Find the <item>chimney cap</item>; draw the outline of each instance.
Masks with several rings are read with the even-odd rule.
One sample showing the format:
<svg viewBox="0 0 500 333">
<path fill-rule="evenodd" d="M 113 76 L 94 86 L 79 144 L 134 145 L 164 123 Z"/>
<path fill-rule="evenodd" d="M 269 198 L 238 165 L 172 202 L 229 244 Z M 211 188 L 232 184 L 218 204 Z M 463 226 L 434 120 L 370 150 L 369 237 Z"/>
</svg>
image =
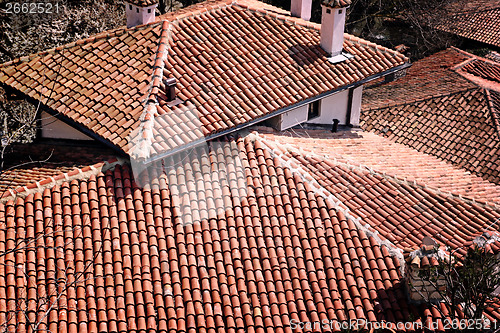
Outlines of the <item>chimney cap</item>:
<svg viewBox="0 0 500 333">
<path fill-rule="evenodd" d="M 323 0 L 322 3 L 322 5 L 332 8 L 342 8 L 347 7 L 351 5 L 351 0 Z"/>
<path fill-rule="evenodd" d="M 147 7 L 158 4 L 158 0 L 125 0 L 125 2 L 136 6 L 139 7 Z"/>
</svg>

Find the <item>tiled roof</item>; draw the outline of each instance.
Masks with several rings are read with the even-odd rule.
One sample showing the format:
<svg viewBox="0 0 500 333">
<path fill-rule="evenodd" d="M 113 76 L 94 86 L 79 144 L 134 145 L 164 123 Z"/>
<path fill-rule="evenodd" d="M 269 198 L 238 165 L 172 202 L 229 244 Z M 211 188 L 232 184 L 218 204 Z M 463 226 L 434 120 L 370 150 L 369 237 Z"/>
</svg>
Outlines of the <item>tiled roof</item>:
<svg viewBox="0 0 500 333">
<path fill-rule="evenodd" d="M 421 246 L 424 237 L 428 236 L 460 253 L 465 253 L 464 246 L 470 245 L 474 239 L 488 229 L 500 231 L 500 206 L 463 199 L 457 195 L 446 193 L 398 176 L 387 174 L 374 165 L 360 165 L 349 160 L 350 154 L 346 152 L 346 158 L 332 158 L 332 153 L 347 147 L 340 138 L 326 140 L 321 143 L 323 151 L 301 152 L 304 140 L 279 135 L 267 136 L 268 146 L 274 149 L 275 153 L 295 167 L 301 168 L 323 188 L 333 195 L 340 207 L 347 208 L 352 216 L 360 219 L 361 223 L 365 224 L 377 231 L 379 235 L 401 249 L 415 249 Z M 495 252 L 500 251 L 500 242 L 494 244 Z M 397 162 L 403 162 L 397 155 L 390 156 Z"/>
<path fill-rule="evenodd" d="M 500 184 L 500 142 L 499 133 L 493 121 L 486 96 L 482 89 L 473 89 L 465 91 L 396 106 L 363 112 L 361 127 L 365 129 L 387 137 L 395 142 L 404 144 L 422 152 L 436 156 L 443 160 L 458 166 L 476 174 L 489 181 Z"/>
<path fill-rule="evenodd" d="M 451 164 L 445 162 L 432 155 L 425 154 L 400 143 L 395 142 L 376 134 L 359 130 L 341 131 L 337 133 L 333 133 L 329 130 L 293 129 L 282 132 L 277 132 L 272 129 L 263 127 L 255 127 L 255 130 L 265 137 L 279 142 L 284 145 L 288 144 L 301 149 L 306 153 L 310 152 L 352 165 L 357 165 L 372 169 L 381 174 L 385 174 L 433 188 L 444 192 L 462 196 L 476 201 L 500 204 L 500 186 L 485 180 L 480 177 Z"/>
<path fill-rule="evenodd" d="M 313 191 L 307 182 L 271 156 L 258 142 L 238 140 L 230 143 L 238 156 L 244 156 L 244 174 L 232 175 L 243 179 L 236 190 L 248 191 L 246 196 L 237 198 L 228 186 L 212 189 L 219 181 L 215 173 L 210 173 L 211 181 L 202 184 L 184 179 L 192 179 L 187 168 L 161 176 L 152 188 L 139 188 L 133 180 L 129 166 L 119 167 L 86 179 L 64 182 L 52 188 L 0 205 L 0 249 L 12 248 L 29 240 L 30 245 L 19 255 L 11 251 L 0 257 L 0 322 L 10 331 L 25 330 L 30 322 L 40 321 L 39 329 L 53 332 L 140 331 L 208 331 L 235 332 L 243 329 L 254 332 L 290 331 L 290 321 L 345 320 L 359 318 L 370 320 L 405 321 L 409 316 L 420 317 L 415 308 L 406 304 L 398 264 L 385 245 L 380 245 L 334 207 L 330 201 Z M 212 166 L 206 151 L 198 150 L 199 155 L 182 153 L 179 158 L 184 161 L 198 155 L 190 162 L 201 163 L 200 168 L 213 168 L 223 152 L 212 151 Z M 188 193 L 200 185 L 210 187 L 197 189 L 204 199 L 197 205 L 184 205 Z M 217 194 L 233 203 L 225 212 L 216 214 Z M 198 222 L 182 224 L 181 213 L 202 218 Z M 21 308 L 26 309 L 26 317 L 13 315 Z M 57 285 L 64 291 L 57 295 Z"/>
<path fill-rule="evenodd" d="M 405 78 L 365 91 L 361 121 L 362 128 L 387 137 L 396 142 L 405 144 L 422 152 L 436 156 L 443 160 L 458 166 L 478 175 L 489 181 L 500 185 L 500 162 L 498 158 L 500 150 L 500 136 L 497 104 L 495 99 L 500 89 L 500 84 L 493 80 L 497 69 L 494 62 L 480 59 L 457 49 L 448 49 L 414 64 Z M 435 70 L 425 71 L 426 65 L 436 63 Z M 406 88 L 416 94 L 412 96 L 405 92 Z M 442 60 L 447 60 L 442 62 L 441 69 L 436 65 Z"/>
<path fill-rule="evenodd" d="M 157 42 L 163 30 L 161 22 L 126 30 L 121 29 L 108 32 L 36 55 L 18 59 L 0 66 L 0 81 L 41 102 L 54 112 L 63 116 L 65 120 L 75 123 L 116 146 L 120 148 L 125 147 L 127 134 L 138 125 L 144 102 L 148 95 L 157 46 Z"/>
<path fill-rule="evenodd" d="M 441 30 L 484 43 L 500 47 L 500 0 L 472 0 L 467 2 L 461 1 L 457 1 L 453 2 L 443 11 L 443 15 L 437 22 L 434 27 Z"/>
<path fill-rule="evenodd" d="M 460 69 L 468 73 L 482 78 L 488 80 L 493 81 L 500 84 L 500 63 L 493 63 L 475 59 L 468 63 Z"/>
<path fill-rule="evenodd" d="M 477 87 L 477 86 L 451 69 L 471 57 L 457 49 L 451 48 L 439 52 L 416 62 L 407 70 L 407 75 L 390 83 L 384 84 L 372 89 L 365 89 L 363 92 L 363 109 L 378 108 L 395 104 L 400 104 L 405 101 L 411 101 L 444 94 L 461 91 L 465 89 Z"/>
<path fill-rule="evenodd" d="M 313 97 L 339 88 L 405 64 L 406 59 L 401 54 L 346 34 L 344 49 L 355 57 L 342 63 L 332 64 L 326 60 L 327 55 L 319 46 L 319 25 L 291 17 L 284 11 L 252 0 L 228 1 L 227 0 L 206 2 L 160 17 L 157 23 L 125 30 L 117 30 L 37 55 L 20 59 L 0 66 L 0 81 L 36 99 L 42 89 L 43 101 L 50 109 L 65 116 L 67 121 L 89 130 L 90 135 L 101 137 L 126 152 L 131 153 L 135 143 L 140 142 L 144 146 L 139 155 L 149 156 L 178 148 L 192 141 L 242 126 L 269 114 Z M 176 77 L 180 104 L 173 106 L 165 101 L 162 78 Z"/>
<path fill-rule="evenodd" d="M 24 331 L 32 323 L 38 323 L 38 329 L 54 332 L 130 332 L 145 331 L 206 332 L 210 331 L 291 332 L 291 322 L 343 321 L 360 319 L 395 322 L 435 320 L 442 319 L 437 308 L 418 307 L 407 302 L 396 248 L 362 226 L 369 217 L 357 218 L 352 211 L 367 212 L 377 220 L 380 215 L 372 207 L 393 199 L 401 203 L 400 211 L 416 215 L 411 221 L 421 221 L 427 213 L 454 214 L 462 219 L 471 218 L 471 230 L 490 214 L 497 214 L 488 206 L 469 207 L 462 199 L 436 195 L 432 191 L 397 183 L 375 174 L 336 164 L 329 159 L 293 153 L 269 140 L 250 135 L 245 138 L 231 139 L 202 148 L 177 154 L 167 163 L 142 175 L 149 180 L 148 185 L 140 188 L 127 164 L 69 181 L 60 176 L 55 186 L 0 204 L 0 252 L 20 246 L 20 252 L 8 251 L 0 257 L 0 322 L 10 331 Z M 359 191 L 365 207 L 354 207 L 349 211 L 337 203 L 338 194 L 350 196 L 350 191 Z M 356 206 L 356 195 L 344 203 Z"/>
</svg>

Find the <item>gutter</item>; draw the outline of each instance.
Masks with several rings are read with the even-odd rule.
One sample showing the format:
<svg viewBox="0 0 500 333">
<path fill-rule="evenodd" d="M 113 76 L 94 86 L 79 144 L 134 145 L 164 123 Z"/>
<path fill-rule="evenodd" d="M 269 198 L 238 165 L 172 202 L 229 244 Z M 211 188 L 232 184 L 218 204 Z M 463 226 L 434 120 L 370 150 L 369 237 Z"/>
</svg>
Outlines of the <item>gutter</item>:
<svg viewBox="0 0 500 333">
<path fill-rule="evenodd" d="M 354 89 L 366 83 L 407 68 L 412 67 L 412 63 L 405 63 L 383 72 L 371 76 L 361 80 L 318 95 L 300 102 L 275 111 L 245 123 L 217 133 L 207 136 L 202 139 L 196 140 L 184 145 L 147 159 L 143 160 L 142 163 L 147 164 L 157 161 L 163 158 L 168 157 L 185 150 L 197 147 L 205 142 L 233 133 L 256 124 L 305 105 L 311 103 L 347 89 Z"/>
</svg>

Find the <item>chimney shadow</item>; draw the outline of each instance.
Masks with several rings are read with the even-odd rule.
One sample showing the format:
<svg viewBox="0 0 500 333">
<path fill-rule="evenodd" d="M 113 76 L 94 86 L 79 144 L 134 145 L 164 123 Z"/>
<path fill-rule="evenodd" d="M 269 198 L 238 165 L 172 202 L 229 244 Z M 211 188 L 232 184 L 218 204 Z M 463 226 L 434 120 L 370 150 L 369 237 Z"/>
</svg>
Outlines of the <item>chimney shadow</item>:
<svg viewBox="0 0 500 333">
<path fill-rule="evenodd" d="M 313 65 L 319 61 L 326 61 L 326 54 L 319 45 L 313 44 L 315 45 L 298 43 L 286 49 L 287 54 L 292 58 L 299 67 L 303 67 Z"/>
</svg>

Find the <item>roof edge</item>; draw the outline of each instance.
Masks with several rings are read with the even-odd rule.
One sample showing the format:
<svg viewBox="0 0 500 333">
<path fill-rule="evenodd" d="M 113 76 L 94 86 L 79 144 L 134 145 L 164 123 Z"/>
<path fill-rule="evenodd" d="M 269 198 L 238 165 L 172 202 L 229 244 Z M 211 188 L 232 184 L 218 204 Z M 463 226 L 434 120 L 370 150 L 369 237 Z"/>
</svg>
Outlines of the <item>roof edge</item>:
<svg viewBox="0 0 500 333">
<path fill-rule="evenodd" d="M 43 191 L 44 190 L 61 184 L 64 182 L 69 182 L 73 180 L 79 180 L 86 179 L 92 175 L 96 175 L 100 173 L 114 168 L 118 165 L 122 165 L 126 163 L 126 160 L 121 158 L 116 157 L 109 160 L 100 162 L 92 165 L 74 169 L 65 173 L 60 173 L 54 176 L 48 177 L 36 182 L 30 183 L 24 186 L 21 186 L 14 189 L 8 189 L 1 193 L 0 194 L 0 204 L 19 198 L 24 198 L 34 193 Z"/>
</svg>

